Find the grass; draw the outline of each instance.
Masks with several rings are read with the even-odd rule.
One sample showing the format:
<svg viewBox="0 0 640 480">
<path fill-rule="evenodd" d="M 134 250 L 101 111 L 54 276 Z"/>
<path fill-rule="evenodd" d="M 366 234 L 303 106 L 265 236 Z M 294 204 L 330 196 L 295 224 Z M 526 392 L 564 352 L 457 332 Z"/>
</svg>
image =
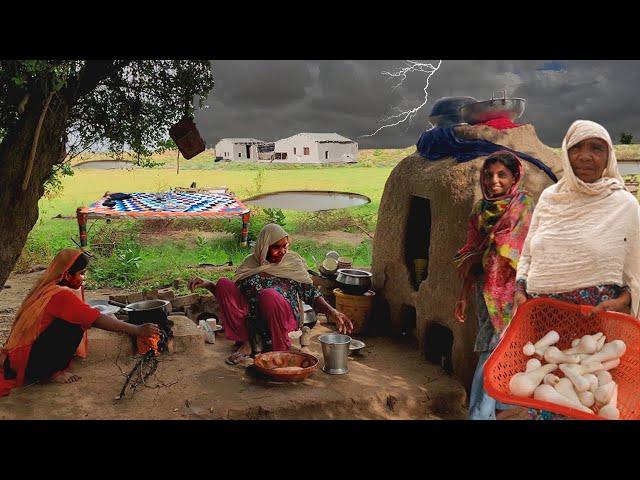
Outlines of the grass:
<svg viewBox="0 0 640 480">
<path fill-rule="evenodd" d="M 393 167 L 401 160 L 415 151 L 414 146 L 403 149 L 380 149 L 360 150 L 358 164 L 328 166 L 213 162 L 214 154 L 210 149 L 192 160 L 180 160 L 180 174 L 175 171 L 175 151 L 156 156 L 151 160 L 165 163 L 163 168 L 123 170 L 76 170 L 74 176 L 62 178 L 63 192 L 56 197 L 40 199 L 40 218 L 31 232 L 15 270 L 22 271 L 37 263 L 47 264 L 61 248 L 73 246 L 71 238 L 78 239 L 78 229 L 74 214 L 77 206 L 88 205 L 101 197 L 105 192 L 164 191 L 172 187 L 188 186 L 194 181 L 201 187 L 226 185 L 241 199 L 260 193 L 294 189 L 349 191 L 369 196 L 372 203 L 358 207 L 315 213 L 284 210 L 286 228 L 294 237 L 294 249 L 306 259 L 311 268 L 314 264 L 313 257 L 322 258 L 329 249 L 353 257 L 355 266 L 371 265 L 371 242 L 368 238 L 359 245 L 326 243 L 322 245 L 311 241 L 295 241 L 295 233 L 307 231 L 358 230 L 354 224 L 373 232 L 377 219 L 377 214 L 385 183 Z M 89 238 L 92 243 L 115 242 L 117 248 L 109 255 L 97 256 L 92 265 L 88 281 L 90 287 L 116 286 L 139 289 L 166 285 L 174 279 L 186 279 L 198 273 L 209 278 L 230 276 L 231 272 L 217 273 L 195 268 L 200 263 L 222 263 L 231 259 L 236 266 L 249 251 L 238 246 L 238 238 L 241 224 L 238 220 L 186 221 L 160 222 L 166 230 L 188 230 L 189 234 L 178 239 L 161 232 L 155 232 L 161 240 L 151 244 L 141 240 L 143 230 L 147 233 L 157 231 L 159 227 L 149 222 L 89 220 Z M 640 158 L 640 145 L 617 145 L 618 158 Z M 263 211 L 255 209 L 249 236 L 255 238 L 259 230 L 267 221 Z M 236 234 L 235 238 L 204 239 L 202 232 L 221 231 Z M 74 164 L 84 160 L 109 158 L 104 154 L 88 154 L 74 160 Z M 51 219 L 58 214 L 74 217 L 69 220 Z"/>
<path fill-rule="evenodd" d="M 41 199 L 39 219 L 31 232 L 16 269 L 23 272 L 35 263 L 47 264 L 61 248 L 73 246 L 72 238 L 79 239 L 75 212 L 77 207 L 90 204 L 103 196 L 105 192 L 163 191 L 176 186 L 188 186 L 194 181 L 200 186 L 227 186 L 241 199 L 260 193 L 290 189 L 350 191 L 368 196 L 372 203 L 358 207 L 315 213 L 284 210 L 286 230 L 293 234 L 304 231 L 346 230 L 359 231 L 354 224 L 373 232 L 385 182 L 394 165 L 416 149 L 409 149 L 361 151 L 360 164 L 327 166 L 237 163 L 214 163 L 211 152 L 201 155 L 200 164 L 182 160 L 179 175 L 172 167 L 169 154 L 153 157 L 154 162 L 168 160 L 164 168 L 121 170 L 76 170 L 73 176 L 62 178 L 63 191 L 59 195 Z M 231 272 L 219 273 L 193 268 L 201 263 L 219 264 L 231 259 L 236 266 L 250 251 L 239 248 L 237 236 L 241 227 L 240 219 L 210 221 L 172 221 L 168 230 L 191 230 L 191 234 L 178 240 L 168 236 L 162 236 L 163 241 L 150 244 L 141 241 L 143 229 L 148 233 L 156 228 L 153 223 L 117 220 L 108 224 L 103 220 L 89 220 L 89 243 L 116 242 L 116 248 L 110 255 L 98 256 L 93 260 L 87 284 L 92 288 L 107 286 L 141 289 L 166 285 L 174 279 L 186 279 L 199 273 L 211 279 L 221 275 L 230 276 Z M 322 258 L 329 249 L 354 258 L 354 266 L 371 265 L 371 243 L 368 238 L 359 245 L 332 243 L 321 244 L 307 240 L 296 241 L 294 236 L 294 250 L 304 257 L 310 267 L 314 267 L 313 257 Z M 249 238 L 255 238 L 259 230 L 268 220 L 259 208 L 253 214 Z M 237 238 L 205 240 L 199 233 L 213 230 L 235 233 Z M 191 166 L 206 165 L 206 169 L 185 169 L 185 163 Z M 94 154 L 74 161 L 105 157 Z M 51 218 L 60 215 L 71 219 Z"/>
</svg>

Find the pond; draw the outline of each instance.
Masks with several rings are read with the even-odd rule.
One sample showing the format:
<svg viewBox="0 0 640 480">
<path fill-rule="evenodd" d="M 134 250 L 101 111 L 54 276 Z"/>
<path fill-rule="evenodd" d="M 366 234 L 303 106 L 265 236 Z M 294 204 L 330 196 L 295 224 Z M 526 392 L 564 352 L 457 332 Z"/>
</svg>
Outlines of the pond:
<svg viewBox="0 0 640 480">
<path fill-rule="evenodd" d="M 618 161 L 618 165 L 619 171 L 622 176 L 631 175 L 635 175 L 640 174 L 640 161 L 634 160 L 626 160 L 622 161 Z"/>
<path fill-rule="evenodd" d="M 72 168 L 77 169 L 130 169 L 137 168 L 133 162 L 126 161 L 122 161 L 107 159 L 105 160 L 88 161 L 77 164 Z"/>
<path fill-rule="evenodd" d="M 371 202 L 369 198 L 363 195 L 347 192 L 319 191 L 282 191 L 258 195 L 242 201 L 248 204 L 265 208 L 275 208 L 299 211 L 322 211 L 343 208 L 353 207 L 367 204 Z"/>
</svg>

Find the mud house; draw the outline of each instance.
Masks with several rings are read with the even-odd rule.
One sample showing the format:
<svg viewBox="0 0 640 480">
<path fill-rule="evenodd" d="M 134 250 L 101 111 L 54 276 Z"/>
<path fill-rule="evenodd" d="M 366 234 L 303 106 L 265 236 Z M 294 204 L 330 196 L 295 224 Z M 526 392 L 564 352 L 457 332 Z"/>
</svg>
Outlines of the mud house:
<svg viewBox="0 0 640 480">
<path fill-rule="evenodd" d="M 215 146 L 215 153 L 216 157 L 221 157 L 226 160 L 257 160 L 258 154 L 258 146 L 264 144 L 264 141 L 252 138 L 222 138 Z"/>
<path fill-rule="evenodd" d="M 376 323 L 392 327 L 393 331 L 415 335 L 428 360 L 438 362 L 448 358 L 452 374 L 469 389 L 477 360 L 473 348 L 477 328 L 474 305 L 469 306 L 467 321 L 463 324 L 457 322 L 452 314 L 461 285 L 451 259 L 466 240 L 466 226 L 472 207 L 482 196 L 479 184 L 479 170 L 486 155 L 460 164 L 451 156 L 432 162 L 416 153 L 402 160 L 394 169 L 386 182 L 379 210 L 372 260 L 373 286 L 382 302 Z M 483 139 L 529 155 L 543 162 L 560 178 L 562 172 L 560 158 L 538 139 L 533 125 L 528 124 L 500 131 L 484 125 L 454 127 L 456 136 L 468 139 Z M 553 183 L 549 176 L 536 166 L 525 161 L 525 187 L 537 202 L 542 190 Z M 416 269 L 416 259 L 427 265 Z"/>
<path fill-rule="evenodd" d="M 299 133 L 299 134 L 279 140 L 275 142 L 274 162 L 303 163 L 313 163 L 317 164 L 330 163 L 348 163 L 357 161 L 358 149 L 358 143 L 351 140 L 336 133 Z"/>
</svg>

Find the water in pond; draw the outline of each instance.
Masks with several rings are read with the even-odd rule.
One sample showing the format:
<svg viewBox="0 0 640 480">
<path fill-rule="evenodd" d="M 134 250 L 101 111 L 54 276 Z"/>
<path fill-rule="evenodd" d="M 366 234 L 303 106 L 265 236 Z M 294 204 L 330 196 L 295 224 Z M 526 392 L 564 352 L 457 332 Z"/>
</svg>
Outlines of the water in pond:
<svg viewBox="0 0 640 480">
<path fill-rule="evenodd" d="M 132 162 L 112 160 L 98 160 L 96 161 L 89 161 L 78 164 L 74 166 L 74 169 L 131 169 L 136 167 Z"/>
<path fill-rule="evenodd" d="M 640 161 L 618 161 L 618 165 L 619 171 L 622 176 L 629 175 L 635 175 L 640 174 Z"/>
<path fill-rule="evenodd" d="M 315 191 L 285 191 L 281 192 L 275 192 L 252 197 L 242 202 L 265 208 L 275 208 L 300 211 L 319 211 L 358 206 L 370 203 L 370 199 L 363 195 L 345 192 Z"/>
</svg>

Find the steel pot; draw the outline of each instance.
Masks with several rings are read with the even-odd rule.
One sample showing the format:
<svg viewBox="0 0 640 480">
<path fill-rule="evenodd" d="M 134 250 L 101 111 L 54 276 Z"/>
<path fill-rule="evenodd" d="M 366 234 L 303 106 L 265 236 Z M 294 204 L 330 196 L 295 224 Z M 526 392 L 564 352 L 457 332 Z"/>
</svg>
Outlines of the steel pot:
<svg viewBox="0 0 640 480">
<path fill-rule="evenodd" d="M 506 98 L 506 91 L 503 91 L 503 98 L 497 98 L 492 94 L 492 100 L 481 101 L 464 105 L 460 107 L 460 113 L 462 121 L 473 125 L 495 119 L 502 118 L 507 118 L 512 121 L 520 117 L 525 110 L 526 100 L 522 98 Z"/>
<path fill-rule="evenodd" d="M 336 281 L 343 292 L 349 295 L 362 295 L 370 289 L 372 281 L 371 282 L 372 275 L 371 273 L 363 270 L 353 269 L 338 269 L 336 279 Z"/>
<path fill-rule="evenodd" d="M 166 322 L 169 311 L 168 309 L 169 301 L 158 299 L 146 300 L 132 303 L 125 306 L 123 310 L 127 312 L 129 319 L 129 323 L 140 325 L 146 323 L 153 323 L 160 324 Z"/>
</svg>

